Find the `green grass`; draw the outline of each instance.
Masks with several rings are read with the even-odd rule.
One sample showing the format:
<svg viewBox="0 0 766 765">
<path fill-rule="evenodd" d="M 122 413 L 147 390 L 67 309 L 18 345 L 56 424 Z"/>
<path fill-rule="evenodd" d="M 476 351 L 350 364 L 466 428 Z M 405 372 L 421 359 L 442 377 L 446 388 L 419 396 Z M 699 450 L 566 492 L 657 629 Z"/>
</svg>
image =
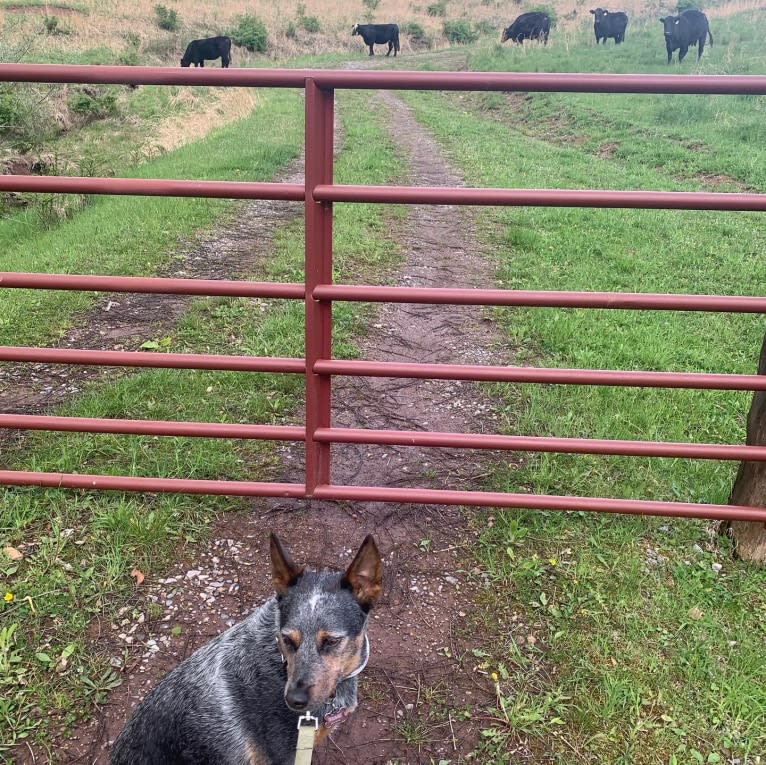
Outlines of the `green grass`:
<svg viewBox="0 0 766 765">
<path fill-rule="evenodd" d="M 0 221 L 0 268 L 10 271 L 136 275 L 151 273 L 168 262 L 178 239 L 202 230 L 235 204 L 227 200 L 144 197 L 94 197 L 82 211 L 66 224 L 42 231 L 37 214 L 20 215 Z M 196 142 L 131 171 L 123 167 L 125 177 L 138 177 L 260 180 L 273 174 L 276 169 L 299 152 L 301 136 L 300 101 L 290 91 L 271 91 L 264 94 L 263 108 L 254 111 L 250 117 L 214 131 L 206 140 L 204 153 Z M 65 330 L 72 312 L 87 309 L 97 296 L 85 293 L 40 292 L 17 290 L 4 295 L 4 314 L 0 331 L 0 344 L 43 344 Z M 280 130 L 264 129 L 263 120 L 278 124 Z"/>
<path fill-rule="evenodd" d="M 727 540 L 715 536 L 713 523 L 524 511 L 483 514 L 479 560 L 491 579 L 474 626 L 495 636 L 487 669 L 495 672 L 497 703 L 476 756 L 480 762 L 503 763 L 521 738 L 540 762 L 664 763 L 754 762 L 766 752 L 766 657 L 763 620 L 766 572 L 734 560 Z M 406 97 L 418 116 L 436 135 L 471 186 L 766 191 L 760 100 L 742 97 L 584 95 L 420 94 Z M 499 283 L 509 288 L 759 295 L 766 280 L 762 216 L 741 213 L 509 208 L 480 213 L 487 250 L 494 255 Z M 495 312 L 519 363 L 545 367 L 755 372 L 763 334 L 761 316 L 688 313 L 513 309 Z M 494 386 L 491 390 L 502 404 L 509 432 L 563 436 L 742 443 L 750 393 L 555 386 Z M 530 454 L 497 467 L 490 486 L 498 490 L 726 503 L 736 465 L 688 460 Z M 471 67 L 497 70 L 665 72 L 664 48 L 655 28 L 635 26 L 625 46 L 608 50 L 581 44 L 482 49 L 471 56 Z M 711 23 L 717 42 L 698 65 L 688 59 L 680 71 L 755 71 L 765 62 L 755 34 L 733 35 L 746 24 L 736 17 Z"/>
<path fill-rule="evenodd" d="M 7 691 L 0 751 L 29 736 L 46 747 L 56 730 L 67 730 L 120 680 L 105 656 L 93 655 L 84 633 L 96 614 L 111 614 L 124 600 L 130 587 L 129 573 L 135 566 L 147 573 L 161 571 L 181 544 L 193 544 L 203 536 L 208 522 L 223 509 L 236 510 L 244 502 L 213 497 L 101 494 L 5 489 L 0 496 L 2 544 L 35 545 L 35 554 L 16 562 L 3 560 L 4 586 L 14 599 L 0 605 L 0 683 Z M 108 382 L 94 385 L 60 412 L 72 416 L 282 423 L 298 418 L 304 388 L 302 376 L 152 370 L 114 377 Z M 93 472 L 196 478 L 264 480 L 273 476 L 274 457 L 269 444 L 247 441 L 33 433 L 8 460 L 17 469 Z M 171 351 L 303 356 L 303 310 L 300 302 L 199 298 L 161 345 Z M 263 96 L 255 121 L 242 126 L 240 155 L 216 133 L 189 151 L 181 150 L 146 168 L 147 175 L 233 175 L 256 157 L 252 133 L 280 135 L 285 142 L 301 128 L 286 121 L 296 116 L 283 111 L 292 95 Z M 396 257 L 397 247 L 387 239 L 386 220 L 399 211 L 364 204 L 339 211 L 334 233 L 339 278 L 362 274 L 374 279 Z M 343 149 L 336 161 L 336 178 L 347 181 L 362 172 L 376 183 L 390 182 L 401 169 L 375 117 L 360 108 L 360 96 L 350 94 L 339 99 L 338 114 L 344 133 Z M 53 242 L 74 240 L 94 230 L 87 218 L 96 214 L 120 216 L 122 256 L 137 248 L 134 232 L 124 219 L 140 220 L 141 200 L 104 200 L 43 237 Z M 274 251 L 254 279 L 303 279 L 303 231 L 296 223 L 276 233 Z M 154 242 L 151 262 L 138 263 L 144 273 L 172 257 L 180 236 L 192 233 L 176 227 L 176 221 L 153 213 L 139 242 Z M 366 306 L 337 306 L 336 352 L 354 356 L 352 337 L 368 314 Z M 19 307 L 6 328 L 9 337 L 49 337 L 23 322 Z M 125 268 L 118 255 L 105 250 L 98 271 Z M 283 162 L 295 151 L 273 152 L 265 135 L 262 152 Z M 220 154 L 213 168 L 199 167 L 197 158 Z M 227 206 L 216 206 L 204 214 L 209 226 Z M 258 179 L 268 178 L 279 166 L 276 160 L 268 171 L 262 166 Z M 73 258 L 67 270 L 87 269 L 85 261 Z M 71 303 L 57 305 L 62 326 Z M 269 131 L 258 130 L 259 119 L 270 123 Z M 44 713 L 29 715 L 32 704 Z M 68 665 L 59 671 L 63 653 Z"/>
<path fill-rule="evenodd" d="M 506 724 L 490 726 L 481 749 L 483 762 L 505 763 L 503 752 L 519 737 L 527 739 L 541 762 L 687 763 L 727 761 L 735 756 L 748 763 L 764 751 L 763 717 L 766 712 L 763 611 L 766 576 L 747 565 L 731 561 L 730 547 L 691 522 L 520 512 L 496 513 L 493 526 L 483 532 L 482 564 L 493 580 L 485 595 L 478 624 L 500 632 L 501 646 L 492 651 L 498 670 L 498 697 L 514 707 L 521 720 L 508 716 Z"/>
<path fill-rule="evenodd" d="M 521 739 L 540 763 L 693 764 L 731 761 L 752 764 L 766 752 L 765 572 L 732 560 L 730 545 L 703 522 L 507 510 L 476 517 L 478 563 L 488 577 L 473 618 L 496 694 L 474 762 L 505 764 Z M 95 614 L 111 614 L 124 600 L 132 567 L 159 572 L 180 545 L 196 543 L 214 514 L 239 505 L 219 499 L 7 489 L 2 493 L 2 543 L 34 543 L 36 555 L 0 564 L 11 600 L 0 607 L 0 710 L 4 724 L 0 748 L 29 735 L 46 745 L 53 731 L 70 727 L 119 680 L 105 658 L 90 653 L 84 631 Z M 761 100 L 734 97 L 444 94 L 427 93 L 407 97 L 472 185 L 765 191 Z M 760 294 L 765 276 L 762 216 L 743 214 L 513 208 L 481 212 L 482 231 L 502 284 L 515 288 Z M 553 366 L 754 372 L 763 331 L 758 317 L 644 312 L 518 309 L 495 314 L 520 363 Z M 595 437 L 742 442 L 749 394 L 547 386 L 494 386 L 510 432 Z M 0 223 L 0 251 L 10 259 L 3 269 L 150 274 L 172 257 L 180 237 L 213 225 L 231 204 L 98 199 L 50 232 L 23 215 Z M 90 389 L 63 411 L 72 415 L 261 422 L 288 422 L 303 393 L 299 377 L 157 370 L 123 377 Z M 7 459 L 19 468 L 215 478 L 269 478 L 274 457 L 262 443 L 38 433 Z M 659 23 L 632 21 L 625 46 L 595 46 L 589 33 L 556 33 L 548 47 L 493 45 L 468 49 L 472 68 L 551 71 L 734 72 L 764 71 L 757 29 L 736 17 L 710 22 L 717 43 L 702 58 L 667 68 Z M 699 461 L 528 454 L 495 472 L 490 489 L 721 502 L 728 497 L 734 466 Z M 147 175 L 266 178 L 296 152 L 298 103 L 288 94 L 265 94 L 261 109 L 249 119 L 145 167 Z M 169 349 L 299 356 L 302 351 L 302 313 L 289 301 L 198 300 L 167 339 Z M 364 105 L 365 94 L 338 93 L 338 111 L 345 135 L 336 173 L 337 182 L 394 183 L 400 175 L 387 140 Z M 339 281 L 381 274 L 397 251 L 386 236 L 388 216 L 405 212 L 364 205 L 336 206 L 335 245 Z M 14 307 L 0 318 L 0 342 L 43 342 L 58 335 L 92 296 L 10 292 Z M 279 232 L 261 278 L 296 281 L 302 277 L 303 232 L 297 223 Z M 365 307 L 336 307 L 338 355 L 354 355 L 352 335 L 367 315 Z M 402 721 L 397 734 L 415 745 L 426 735 L 430 717 Z M 98 226 L 109 226 L 116 251 L 98 238 Z M 152 115 L 161 96 L 149 96 L 142 108 Z"/>
<path fill-rule="evenodd" d="M 64 2 L 58 2 L 50 3 L 39 0 L 1 0 L 0 7 L 11 7 L 16 8 L 20 7 L 29 8 L 36 8 L 73 11 L 85 14 L 89 14 L 90 10 L 87 6 L 78 3 Z"/>
</svg>

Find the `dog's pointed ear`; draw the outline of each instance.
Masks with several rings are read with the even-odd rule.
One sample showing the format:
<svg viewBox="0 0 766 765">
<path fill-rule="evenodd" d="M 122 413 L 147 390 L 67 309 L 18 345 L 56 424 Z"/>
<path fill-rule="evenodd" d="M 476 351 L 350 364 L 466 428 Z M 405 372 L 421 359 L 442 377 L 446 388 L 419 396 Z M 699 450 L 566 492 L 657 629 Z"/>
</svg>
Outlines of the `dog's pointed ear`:
<svg viewBox="0 0 766 765">
<path fill-rule="evenodd" d="M 284 548 L 278 537 L 274 533 L 270 533 L 270 550 L 272 569 L 272 578 L 274 587 L 279 596 L 284 595 L 290 585 L 293 584 L 303 571 L 304 567 L 296 565 L 289 554 Z"/>
<path fill-rule="evenodd" d="M 382 593 L 382 563 L 380 555 L 372 535 L 367 535 L 352 562 L 346 571 L 344 577 L 357 601 L 364 609 L 369 609 Z"/>
</svg>

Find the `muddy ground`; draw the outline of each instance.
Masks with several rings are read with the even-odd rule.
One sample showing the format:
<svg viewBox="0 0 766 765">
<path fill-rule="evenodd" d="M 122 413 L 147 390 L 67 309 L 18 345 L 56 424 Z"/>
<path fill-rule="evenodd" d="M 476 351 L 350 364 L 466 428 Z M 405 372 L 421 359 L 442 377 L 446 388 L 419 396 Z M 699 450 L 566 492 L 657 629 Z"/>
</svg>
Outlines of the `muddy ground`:
<svg viewBox="0 0 766 765">
<path fill-rule="evenodd" d="M 385 560 L 384 596 L 370 618 L 371 659 L 360 681 L 360 708 L 315 753 L 314 762 L 326 765 L 461 762 L 475 749 L 493 693 L 486 671 L 472 652 L 485 646 L 492 636 L 476 630 L 470 614 L 485 580 L 467 552 L 474 535 L 463 510 L 450 507 L 254 499 L 249 513 L 233 513 L 218 520 L 207 542 L 186 549 L 186 557 L 159 578 L 144 581 L 135 601 L 116 621 L 93 624 L 92 640 L 119 663 L 126 649 L 131 657 L 123 681 L 94 720 L 53 746 L 56 763 L 106 763 L 110 746 L 132 707 L 158 678 L 202 644 L 263 602 L 270 594 L 268 531 L 279 533 L 297 560 L 317 567 L 346 565 L 366 533 L 374 533 Z M 334 422 L 340 426 L 480 432 L 498 429 L 492 404 L 470 383 L 353 378 L 338 378 L 333 391 Z M 358 339 L 363 359 L 502 364 L 511 354 L 481 308 L 392 304 L 381 307 L 367 335 Z M 484 287 L 493 284 L 493 272 L 478 243 L 471 211 L 465 208 L 416 206 L 394 225 L 393 237 L 405 246 L 405 258 L 391 282 L 408 286 Z M 353 484 L 450 488 L 478 487 L 499 456 L 447 450 L 344 445 L 333 447 L 333 482 Z M 247 204 L 225 230 L 181 254 L 172 275 L 205 278 L 232 278 L 257 273 L 258 261 L 267 255 L 274 232 L 303 213 L 300 205 L 260 201 Z M 61 342 L 65 346 L 126 348 L 163 332 L 185 309 L 187 298 L 156 295 L 110 295 Z M 0 408 L 9 412 L 42 412 L 77 392 L 87 378 L 116 372 L 34 365 L 0 367 Z M 410 173 L 401 182 L 417 185 L 462 185 L 462 178 L 450 167 L 440 149 L 394 93 L 379 93 L 376 97 Z M 287 445 L 280 448 L 282 480 L 301 481 L 302 448 Z M 512 614 L 498 614 L 496 627 L 506 634 L 525 631 Z M 295 163 L 280 180 L 302 181 L 302 163 Z M 45 762 L 38 753 L 24 752 L 18 762 Z M 513 761 L 532 761 L 522 746 Z"/>
</svg>

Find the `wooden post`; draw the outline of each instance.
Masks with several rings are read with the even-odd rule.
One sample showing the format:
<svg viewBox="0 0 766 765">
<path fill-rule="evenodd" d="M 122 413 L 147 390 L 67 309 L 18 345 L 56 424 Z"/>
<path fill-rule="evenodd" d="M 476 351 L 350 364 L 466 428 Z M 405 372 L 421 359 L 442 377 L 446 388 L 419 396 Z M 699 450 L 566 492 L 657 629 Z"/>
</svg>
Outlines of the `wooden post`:
<svg viewBox="0 0 766 765">
<path fill-rule="evenodd" d="M 766 507 L 766 462 L 741 462 L 733 486 L 729 501 L 731 504 Z M 760 522 L 730 521 L 722 525 L 723 531 L 731 536 L 735 544 L 737 556 L 742 559 L 762 563 L 766 562 L 766 523 Z M 748 416 L 746 440 L 747 445 L 766 445 L 766 391 L 755 391 L 751 406 Z M 766 335 L 761 350 L 758 367 L 758 374 L 766 374 Z"/>
</svg>

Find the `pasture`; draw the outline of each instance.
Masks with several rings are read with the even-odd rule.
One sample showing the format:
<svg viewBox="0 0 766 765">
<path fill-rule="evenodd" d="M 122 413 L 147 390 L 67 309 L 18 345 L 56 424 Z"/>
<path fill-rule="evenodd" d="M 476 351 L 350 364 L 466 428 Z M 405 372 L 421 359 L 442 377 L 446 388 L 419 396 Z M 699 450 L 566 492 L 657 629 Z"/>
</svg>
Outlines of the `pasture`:
<svg viewBox="0 0 766 765">
<path fill-rule="evenodd" d="M 507 763 L 514 752 L 521 762 L 650 764 L 759 763 L 766 757 L 766 571 L 733 559 L 730 544 L 713 523 L 556 513 L 465 511 L 475 540 L 465 552 L 465 568 L 479 592 L 461 640 L 472 648 L 454 660 L 495 694 L 489 709 L 454 708 L 444 688 L 430 688 L 432 702 L 391 731 L 409 762 L 450 720 L 474 716 L 483 731 L 472 749 L 446 762 Z M 119 685 L 124 666 L 93 650 L 89 628 L 135 606 L 130 571 L 160 577 L 175 557 L 191 556 L 213 520 L 248 504 L 209 497 L 125 495 L 6 489 L 1 494 L 0 543 L 25 555 L 0 559 L 5 599 L 0 607 L 1 755 L 13 762 L 27 743 L 48 754 Z M 766 192 L 764 99 L 745 97 L 403 93 L 402 98 L 470 185 Z M 478 234 L 502 287 L 758 295 L 766 282 L 764 217 L 745 213 L 517 208 L 479 210 Z M 90 174 L 270 180 L 301 154 L 302 100 L 289 90 L 246 94 L 209 88 L 100 89 L 93 97 L 71 86 L 48 93 L 46 114 L 68 113 L 69 127 L 5 136 L 4 146 L 45 153 L 56 171 Z M 668 69 L 658 13 L 623 4 L 631 17 L 624 45 L 595 46 L 589 7 L 561 2 L 548 46 L 499 44 L 500 32 L 523 7 L 490 2 L 445 3 L 445 18 L 396 0 L 375 9 L 372 20 L 421 24 L 431 48 L 402 35 L 402 55 L 383 64 L 391 68 L 437 68 L 459 56 L 471 70 L 510 71 L 764 73 L 766 12 L 737 2 L 706 7 L 715 44 Z M 185 0 L 177 5 L 180 30 L 158 31 L 153 3 L 44 6 L 70 33 L 39 38 L 42 5 L 16 3 L 5 13 L 6 47 L 18 60 L 176 64 L 188 39 L 227 32 L 236 15 L 255 12 L 266 24 L 273 46 L 262 56 L 234 47 L 232 66 L 323 65 L 368 58 L 350 26 L 366 20 L 372 5 L 315 0 L 281 13 L 272 2 L 211 5 Z M 53 196 L 5 208 L 0 224 L 0 270 L 128 274 L 170 274 L 181 253 L 236 220 L 243 206 L 225 201 L 102 197 L 74 200 Z M 761 316 L 513 308 L 491 314 L 520 365 L 753 373 L 765 327 Z M 750 396 L 746 393 L 490 385 L 507 433 L 741 443 Z M 54 411 L 79 416 L 274 422 L 291 421 L 302 396 L 301 380 L 275 376 L 156 371 L 78 379 Z M 3 468 L 266 480 L 280 458 L 268 443 L 42 433 L 3 443 Z M 736 463 L 541 454 L 510 457 L 486 475 L 485 489 L 725 503 Z M 136 344 L 160 351 L 301 355 L 303 331 L 301 310 L 285 301 L 195 300 Z M 342 91 L 337 98 L 341 140 L 335 174 L 337 182 L 396 183 L 406 170 L 384 127 L 385 114 L 367 109 L 366 95 Z M 407 210 L 363 205 L 336 206 L 335 247 L 340 278 L 382 282 L 393 272 L 404 244 L 389 241 L 390 224 Z M 97 295 L 13 290 L 3 293 L 0 344 L 52 344 L 86 316 L 96 322 Z M 269 256 L 248 262 L 248 279 L 294 280 L 302 277 L 302 226 L 290 220 L 273 234 Z M 338 356 L 354 356 L 368 309 L 338 307 Z M 447 46 L 442 19 L 468 20 L 479 36 L 471 46 Z M 321 30 L 309 33 L 300 19 L 319 18 Z"/>
</svg>

